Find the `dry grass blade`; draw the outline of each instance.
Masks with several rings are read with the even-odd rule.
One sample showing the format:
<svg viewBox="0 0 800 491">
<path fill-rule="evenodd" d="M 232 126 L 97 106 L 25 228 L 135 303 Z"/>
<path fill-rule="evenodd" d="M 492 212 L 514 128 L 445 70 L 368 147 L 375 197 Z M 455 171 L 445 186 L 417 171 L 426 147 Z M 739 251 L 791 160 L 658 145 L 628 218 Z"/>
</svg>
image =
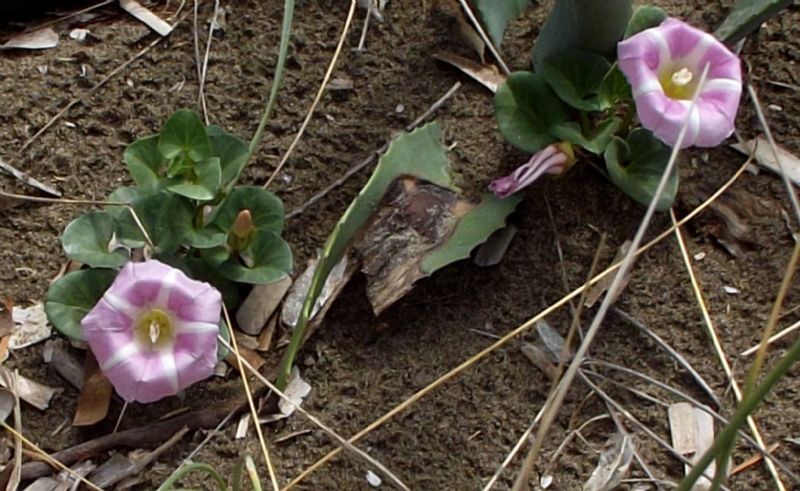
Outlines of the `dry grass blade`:
<svg viewBox="0 0 800 491">
<path fill-rule="evenodd" d="M 463 9 L 484 43 L 489 49 L 492 54 L 505 74 L 508 75 L 511 73 L 508 67 L 500 55 L 498 51 L 489 38 L 480 23 L 475 16 L 466 0 L 459 0 L 460 3 Z"/>
<path fill-rule="evenodd" d="M 447 382 L 465 370 L 469 368 L 522 333 L 527 331 L 539 321 L 562 307 L 581 294 L 584 289 L 600 281 L 620 267 L 620 263 L 616 263 L 594 277 L 588 285 L 582 285 L 552 304 L 524 323 L 511 331 L 494 343 L 466 360 L 411 396 L 355 434 L 347 441 L 354 443 L 385 423 L 396 415 L 414 404 L 441 385 Z M 747 168 L 753 158 L 752 154 L 739 168 L 730 179 L 704 201 L 681 220 L 677 226 L 683 226 L 707 208 L 735 182 Z M 342 450 L 338 448 L 333 450 L 321 458 L 288 483 L 284 490 L 291 489 L 320 467 L 335 457 Z M 637 256 L 645 252 L 672 234 L 677 227 L 673 225 L 642 247 L 634 252 Z"/>
<path fill-rule="evenodd" d="M 643 239 L 644 235 L 655 212 L 657 202 L 664 191 L 670 176 L 676 166 L 677 158 L 689 124 L 688 117 L 684 122 L 673 148 L 670 157 L 639 227 L 631 242 L 631 248 L 622 260 L 608 291 L 597 311 L 573 360 L 553 394 L 553 398 L 548 400 L 548 409 L 545 413 L 543 420 L 531 451 L 533 457 L 525 460 L 532 466 L 545 437 L 574 379 L 578 373 L 580 365 L 596 335 L 611 305 L 623 285 L 626 276 L 630 270 L 637 256 L 636 252 Z M 527 488 L 527 479 L 532 467 L 523 467 L 514 484 L 513 491 L 520 491 Z M 697 84 L 701 87 L 705 82 L 709 68 L 707 63 Z M 696 91 L 688 109 L 689 114 L 696 105 L 700 91 Z"/>
<path fill-rule="evenodd" d="M 281 391 L 243 358 L 239 358 L 240 363 L 282 400 L 294 407 L 296 411 L 302 414 L 341 445 L 336 449 L 340 450 L 344 448 L 353 453 L 380 471 L 396 485 L 401 489 L 406 490 L 410 489 L 386 467 L 368 454 L 355 446 L 306 410 L 301 406 L 296 404 L 291 398 Z M 230 349 L 230 344 L 219 336 L 218 341 Z"/>
<path fill-rule="evenodd" d="M 691 282 L 693 292 L 695 296 L 704 321 L 705 326 L 712 341 L 713 347 L 733 390 L 737 403 L 742 403 L 742 392 L 736 380 L 723 348 L 719 340 L 716 329 L 708 311 L 702 291 L 693 269 L 691 259 L 681 232 L 676 227 L 675 234 L 684 263 Z M 781 480 L 776 467 L 770 460 L 765 460 L 768 469 L 780 491 L 785 491 L 785 487 Z M 766 446 L 754 419 L 749 415 L 747 421 L 755 439 L 762 448 Z M 670 214 L 673 224 L 677 222 L 672 208 Z"/>
<path fill-rule="evenodd" d="M 234 330 L 233 329 L 227 309 L 223 304 L 223 311 L 225 319 L 225 323 L 228 330 L 232 345 L 232 347 L 226 343 L 225 344 L 228 349 L 235 354 L 247 399 L 261 447 L 265 462 L 269 473 L 272 486 L 275 491 L 280 490 L 270 456 L 261 426 L 258 422 L 259 421 L 258 412 L 254 403 L 247 378 L 247 375 L 244 369 L 243 364 L 250 366 L 240 354 Z M 219 339 L 224 342 L 221 337 Z"/>
<path fill-rule="evenodd" d="M 612 307 L 613 312 L 651 338 L 656 344 L 676 360 L 676 362 L 686 370 L 711 399 L 717 407 L 721 407 L 721 402 L 711 387 L 683 356 L 673 348 L 665 341 L 640 321 L 617 307 Z"/>
<path fill-rule="evenodd" d="M 220 7 L 219 0 L 215 0 L 214 5 L 214 10 L 209 27 L 204 55 L 200 72 L 198 95 L 198 102 L 202 109 L 204 120 L 206 125 L 209 125 L 209 120 L 208 115 L 207 104 L 205 96 L 205 84 L 207 73 L 208 64 L 213 37 L 214 27 L 216 24 Z M 195 32 L 197 29 L 196 16 L 195 18 Z M 198 36 L 196 31 L 195 36 L 195 40 L 197 40 Z"/>
<path fill-rule="evenodd" d="M 299 130 L 286 152 L 282 157 L 278 165 L 269 178 L 263 187 L 267 188 L 274 180 L 283 167 L 302 137 L 313 115 L 316 108 L 324 94 L 341 52 L 352 22 L 356 6 L 356 0 L 351 0 L 351 4 L 345 22 L 343 29 L 333 56 L 324 76 L 323 80 Z"/>
<path fill-rule="evenodd" d="M 790 334 L 800 329 L 800 321 L 799 321 L 773 335 L 767 340 L 767 344 L 772 344 L 777 341 Z M 754 353 L 760 349 L 761 343 L 758 344 L 751 347 L 741 353 L 740 356 L 748 356 Z"/>
<path fill-rule="evenodd" d="M 748 85 L 748 91 L 751 98 L 760 123 L 764 131 L 771 148 L 775 161 L 780 169 L 780 173 L 785 186 L 797 220 L 800 225 L 800 205 L 793 186 L 789 178 L 779 154 L 778 148 L 774 140 L 772 133 L 768 124 L 756 92 L 752 85 Z"/>
<path fill-rule="evenodd" d="M 1 426 L 15 437 L 19 439 L 44 461 L 53 466 L 69 474 L 84 484 L 89 488 L 96 491 L 103 491 L 103 490 L 82 476 L 52 457 L 46 452 L 41 449 L 19 432 L 9 426 L 6 422 L 0 421 L 0 426 Z"/>
</svg>

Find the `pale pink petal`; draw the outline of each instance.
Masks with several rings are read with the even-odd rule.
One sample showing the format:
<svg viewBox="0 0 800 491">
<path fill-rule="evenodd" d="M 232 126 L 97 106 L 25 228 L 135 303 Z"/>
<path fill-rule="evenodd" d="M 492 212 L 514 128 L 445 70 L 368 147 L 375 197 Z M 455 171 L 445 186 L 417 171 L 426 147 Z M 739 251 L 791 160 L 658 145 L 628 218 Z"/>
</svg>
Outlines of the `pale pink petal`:
<svg viewBox="0 0 800 491">
<path fill-rule="evenodd" d="M 100 365 L 125 346 L 133 341 L 132 320 L 109 305 L 105 300 L 101 299 L 92 310 L 82 319 L 81 324 L 85 338 L 89 341 L 96 359 Z M 91 343 L 99 337 L 103 338 L 103 343 Z"/>
</svg>

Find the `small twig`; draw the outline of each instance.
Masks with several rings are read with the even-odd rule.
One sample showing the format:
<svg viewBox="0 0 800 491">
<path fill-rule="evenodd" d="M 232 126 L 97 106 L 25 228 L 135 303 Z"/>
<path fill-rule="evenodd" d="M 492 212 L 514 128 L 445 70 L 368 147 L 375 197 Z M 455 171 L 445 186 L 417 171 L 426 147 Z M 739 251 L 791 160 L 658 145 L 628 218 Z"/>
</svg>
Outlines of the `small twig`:
<svg viewBox="0 0 800 491">
<path fill-rule="evenodd" d="M 356 51 L 360 52 L 363 51 L 370 21 L 370 20 L 374 6 L 372 0 L 369 0 L 367 7 L 367 11 L 364 22 L 361 35 Z"/>
<path fill-rule="evenodd" d="M 480 23 L 475 16 L 466 0 L 458 0 L 470 21 L 473 25 L 484 43 L 488 48 L 497 61 L 500 67 L 507 76 L 511 73 L 508 67 L 503 60 L 498 51 L 489 38 Z"/>
<path fill-rule="evenodd" d="M 0 197 L 9 198 L 15 200 L 34 202 L 42 203 L 57 204 L 86 205 L 96 205 L 101 206 L 112 205 L 125 206 L 129 203 L 123 202 L 107 201 L 60 198 L 51 198 L 11 193 L 1 190 L 0 191 Z"/>
<path fill-rule="evenodd" d="M 615 314 L 641 331 L 656 343 L 659 347 L 670 355 L 680 365 L 687 371 L 700 387 L 711 399 L 718 408 L 722 407 L 722 403 L 708 383 L 703 378 L 683 356 L 643 323 L 615 305 L 611 310 Z"/>
<path fill-rule="evenodd" d="M 351 177 L 374 162 L 378 157 L 388 150 L 392 140 L 385 143 L 382 147 L 358 164 L 350 168 L 346 173 L 312 197 L 303 204 L 294 209 L 285 216 L 287 220 L 292 218 L 302 213 L 333 190 L 340 186 Z M 461 82 L 456 82 L 446 93 L 435 102 L 421 115 L 406 127 L 406 131 L 411 131 L 418 126 L 437 110 L 451 97 L 458 91 L 461 86 Z"/>
<path fill-rule="evenodd" d="M 263 188 L 267 188 L 274 180 L 285 164 L 302 137 L 319 103 L 327 88 L 328 83 L 338 60 L 347 37 L 356 7 L 356 0 L 351 0 L 351 4 L 345 22 L 343 29 L 334 53 L 327 69 L 324 75 L 322 82 L 301 126 L 287 150 L 282 157 L 274 171 L 263 186 Z"/>
</svg>

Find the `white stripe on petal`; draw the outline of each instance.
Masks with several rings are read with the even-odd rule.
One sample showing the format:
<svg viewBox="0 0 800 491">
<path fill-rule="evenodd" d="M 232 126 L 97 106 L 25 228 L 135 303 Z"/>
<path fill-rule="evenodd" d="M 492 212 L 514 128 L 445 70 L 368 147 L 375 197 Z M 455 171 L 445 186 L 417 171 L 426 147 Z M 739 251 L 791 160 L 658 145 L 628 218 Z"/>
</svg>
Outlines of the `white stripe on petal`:
<svg viewBox="0 0 800 491">
<path fill-rule="evenodd" d="M 638 85 L 635 89 L 633 93 L 635 98 L 647 93 L 656 91 L 663 92 L 663 88 L 657 78 L 654 77 Z"/>
<path fill-rule="evenodd" d="M 200 322 L 194 322 L 178 321 L 176 320 L 175 324 L 175 328 L 176 334 L 192 333 L 213 332 L 217 331 L 220 327 L 216 324 Z"/>
<path fill-rule="evenodd" d="M 103 298 L 113 309 L 135 321 L 141 312 L 141 308 L 131 303 L 127 300 L 114 294 L 111 290 L 108 290 L 103 297 Z"/>
<path fill-rule="evenodd" d="M 174 269 L 171 269 L 161 283 L 158 295 L 154 303 L 156 307 L 166 310 L 167 309 L 168 301 L 174 287 L 177 277 L 178 270 Z"/>
<path fill-rule="evenodd" d="M 654 42 L 658 46 L 659 52 L 659 58 L 658 62 L 659 68 L 672 61 L 672 57 L 670 52 L 669 45 L 662 31 L 655 29 L 650 29 L 646 31 Z"/>
<path fill-rule="evenodd" d="M 707 33 L 703 33 L 700 39 L 689 54 L 683 57 L 683 65 L 690 69 L 697 77 L 704 70 L 704 66 L 700 66 L 700 62 L 707 53 L 710 47 L 717 42 L 714 37 Z"/>
<path fill-rule="evenodd" d="M 135 341 L 132 341 L 112 356 L 103 362 L 100 367 L 104 372 L 111 369 L 118 365 L 126 359 L 140 352 L 140 349 L 138 345 Z"/>
<path fill-rule="evenodd" d="M 179 391 L 179 384 L 176 364 L 173 352 L 169 350 L 161 353 L 161 361 L 164 375 L 169 382 L 175 394 Z"/>
<path fill-rule="evenodd" d="M 716 78 L 707 80 L 704 85 L 702 91 L 740 91 L 742 86 L 741 82 L 736 80 L 724 78 Z"/>
</svg>

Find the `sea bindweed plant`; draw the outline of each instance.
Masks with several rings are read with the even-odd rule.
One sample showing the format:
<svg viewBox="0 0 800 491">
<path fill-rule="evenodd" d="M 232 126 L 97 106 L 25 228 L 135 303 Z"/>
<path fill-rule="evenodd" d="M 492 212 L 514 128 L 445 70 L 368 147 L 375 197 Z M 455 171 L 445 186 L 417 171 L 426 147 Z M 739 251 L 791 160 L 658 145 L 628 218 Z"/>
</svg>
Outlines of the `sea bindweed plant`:
<svg viewBox="0 0 800 491">
<path fill-rule="evenodd" d="M 575 159 L 563 157 L 557 160 L 584 160 L 593 156 L 602 156 L 610 179 L 629 196 L 644 205 L 650 202 L 681 128 L 688 119 L 688 131 L 681 147 L 708 147 L 720 145 L 733 131 L 742 88 L 740 59 L 713 36 L 667 15 L 660 9 L 646 6 L 632 12 L 631 1 L 558 0 L 544 26 L 533 52 L 533 70 L 512 73 L 496 93 L 494 103 L 498 126 L 505 139 L 524 152 L 533 154 L 533 158 L 510 175 L 493 182 L 490 187 L 498 196 L 506 196 L 529 185 L 542 175 L 563 173 L 570 165 L 552 165 L 552 148 L 575 148 Z M 673 172 L 666 190 L 656 205 L 663 211 L 672 204 L 678 188 L 678 174 Z M 689 110 L 696 94 L 696 106 Z M 700 77 L 707 68 L 705 81 Z"/>
<path fill-rule="evenodd" d="M 279 197 L 257 186 L 236 186 L 250 155 L 248 144 L 217 126 L 205 126 L 193 110 L 179 110 L 168 119 L 159 133 L 136 140 L 125 149 L 123 159 L 135 185 L 117 188 L 108 196 L 108 204 L 101 209 L 86 212 L 67 225 L 61 239 L 66 256 L 84 266 L 56 280 L 48 291 L 45 308 L 52 325 L 72 339 L 87 341 L 101 368 L 125 401 L 151 402 L 173 394 L 211 375 L 219 355 L 225 354 L 217 345 L 217 334 L 227 336 L 227 329 L 220 327 L 222 300 L 229 309 L 235 309 L 251 285 L 269 283 L 283 279 L 292 271 L 292 253 L 282 237 L 285 210 Z"/>
</svg>

